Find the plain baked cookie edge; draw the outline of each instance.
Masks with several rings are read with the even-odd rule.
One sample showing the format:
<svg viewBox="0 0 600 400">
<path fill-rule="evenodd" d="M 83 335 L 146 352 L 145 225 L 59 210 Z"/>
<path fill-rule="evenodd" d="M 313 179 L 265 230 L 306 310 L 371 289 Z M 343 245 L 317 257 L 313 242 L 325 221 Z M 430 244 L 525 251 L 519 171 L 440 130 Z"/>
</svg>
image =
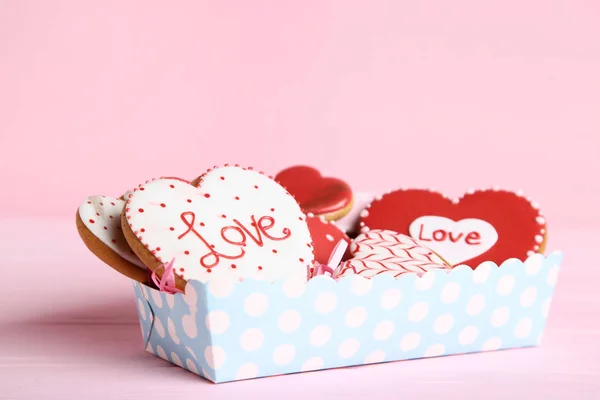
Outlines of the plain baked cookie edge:
<svg viewBox="0 0 600 400">
<path fill-rule="evenodd" d="M 93 254 L 110 267 L 121 274 L 129 278 L 142 283 L 148 283 L 148 276 L 147 271 L 124 259 L 95 236 L 85 225 L 80 216 L 79 211 L 76 212 L 76 226 L 80 237 L 86 246 Z"/>
<path fill-rule="evenodd" d="M 140 241 L 132 230 L 128 222 L 126 214 L 126 207 L 124 207 L 121 216 L 121 225 L 124 236 L 127 242 L 133 251 L 144 264 L 153 272 L 155 272 L 159 279 L 162 279 L 164 270 L 163 266 L 163 262 L 159 261 L 150 250 L 147 249 L 144 244 Z M 187 282 L 174 272 L 176 287 L 184 292 Z M 169 262 L 171 260 L 165 260 L 165 262 Z"/>
</svg>

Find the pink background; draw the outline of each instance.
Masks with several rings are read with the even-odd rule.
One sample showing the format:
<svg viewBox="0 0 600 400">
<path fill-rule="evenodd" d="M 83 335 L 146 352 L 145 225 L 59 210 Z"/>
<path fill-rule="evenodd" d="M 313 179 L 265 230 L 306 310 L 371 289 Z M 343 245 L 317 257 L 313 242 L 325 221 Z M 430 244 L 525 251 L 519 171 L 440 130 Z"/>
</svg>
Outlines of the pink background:
<svg viewBox="0 0 600 400">
<path fill-rule="evenodd" d="M 508 0 L 497 2 L 475 0 L 301 1 L 65 1 L 0 0 L 0 178 L 4 186 L 0 198 L 0 248 L 5 249 L 0 267 L 3 281 L 0 302 L 0 398 L 165 398 L 192 399 L 257 395 L 287 399 L 371 397 L 375 386 L 382 397 L 469 398 L 598 398 L 600 377 L 600 320 L 592 317 L 600 304 L 597 246 L 600 241 L 600 54 L 600 2 L 596 0 Z M 167 175 L 191 179 L 213 165 L 228 163 L 251 165 L 272 173 L 297 162 L 317 165 L 324 173 L 344 178 L 358 190 L 378 192 L 402 186 L 434 187 L 456 196 L 468 188 L 493 185 L 523 190 L 542 205 L 550 222 L 549 250 L 561 249 L 565 256 L 541 348 L 386 364 L 286 376 L 214 386 L 143 351 L 130 282 L 95 258 L 82 244 L 73 225 L 76 208 L 86 196 L 96 194 L 119 195 L 146 179 Z"/>
<path fill-rule="evenodd" d="M 183 1 L 167 6 L 163 1 L 0 1 L 0 177 L 5 187 L 19 195 L 0 197 L 0 216 L 72 216 L 81 200 L 91 194 L 118 195 L 147 179 L 167 175 L 192 179 L 208 167 L 229 162 L 251 165 L 271 173 L 294 163 L 309 163 L 349 181 L 356 189 L 378 192 L 402 186 L 428 186 L 456 195 L 471 187 L 494 185 L 523 190 L 541 204 L 552 224 L 598 224 L 600 180 L 591 173 L 600 169 L 600 3 L 592 0 L 424 1 Z"/>
</svg>

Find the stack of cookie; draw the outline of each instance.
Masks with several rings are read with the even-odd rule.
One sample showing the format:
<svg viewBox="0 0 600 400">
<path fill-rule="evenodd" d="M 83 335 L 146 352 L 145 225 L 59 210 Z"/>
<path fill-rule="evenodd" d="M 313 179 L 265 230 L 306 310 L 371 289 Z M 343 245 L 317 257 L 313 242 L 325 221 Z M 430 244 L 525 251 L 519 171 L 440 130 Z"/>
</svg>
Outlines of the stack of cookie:
<svg viewBox="0 0 600 400">
<path fill-rule="evenodd" d="M 432 269 L 448 269 L 466 263 L 474 269 L 483 261 L 501 263 L 509 258 L 525 259 L 533 253 L 543 253 L 546 240 L 546 222 L 537 205 L 519 193 L 496 189 L 469 191 L 461 199 L 453 200 L 433 191 L 420 189 L 400 189 L 377 196 L 354 193 L 348 184 L 341 179 L 325 177 L 316 169 L 306 166 L 296 166 L 283 170 L 273 178 L 250 168 L 226 165 L 212 168 L 191 182 L 176 178 L 160 178 L 145 183 L 117 198 L 106 196 L 91 196 L 82 202 L 76 216 L 77 228 L 84 243 L 102 261 L 129 278 L 170 291 L 183 291 L 188 280 L 243 279 L 250 278 L 272 282 L 291 277 L 310 279 L 324 270 L 320 266 L 330 264 L 329 274 L 335 279 L 350 274 L 358 274 L 368 278 L 382 274 L 390 274 L 396 277 L 406 273 L 422 274 Z M 331 256 L 341 244 L 347 249 L 332 263 Z"/>
</svg>

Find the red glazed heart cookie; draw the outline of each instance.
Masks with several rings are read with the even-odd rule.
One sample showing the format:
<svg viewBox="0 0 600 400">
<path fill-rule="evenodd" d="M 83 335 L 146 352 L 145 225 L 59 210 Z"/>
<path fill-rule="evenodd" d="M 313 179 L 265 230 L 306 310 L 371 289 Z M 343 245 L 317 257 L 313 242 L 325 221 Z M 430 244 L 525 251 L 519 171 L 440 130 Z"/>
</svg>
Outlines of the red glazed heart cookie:
<svg viewBox="0 0 600 400">
<path fill-rule="evenodd" d="M 352 191 L 348 184 L 340 179 L 328 177 L 323 177 L 317 169 L 306 166 L 294 166 L 279 172 L 274 179 L 287 189 L 296 199 L 305 213 L 311 213 L 318 216 L 322 216 L 328 220 L 336 220 L 346 215 L 353 208 L 353 196 Z"/>
<path fill-rule="evenodd" d="M 391 192 L 372 202 L 363 215 L 360 224 L 364 232 L 374 229 L 387 229 L 411 236 L 436 252 L 451 264 L 456 265 L 466 263 L 473 268 L 485 261 L 491 261 L 500 264 L 509 258 L 525 259 L 534 252 L 543 252 L 546 232 L 546 221 L 536 204 L 518 194 L 503 190 L 490 190 L 470 191 L 461 198 L 454 201 L 439 193 L 427 190 L 410 189 Z"/>
<path fill-rule="evenodd" d="M 396 278 L 406 273 L 416 273 L 420 276 L 429 270 L 439 269 L 450 270 L 450 266 L 436 254 L 411 237 L 391 231 L 381 230 L 374 230 L 358 236 L 352 243 L 350 248 L 354 257 L 342 263 L 334 273 L 334 277 L 338 278 L 350 274 L 357 274 L 369 279 L 382 274 L 392 275 Z"/>
<path fill-rule="evenodd" d="M 76 217 L 76 223 L 79 235 L 88 249 L 109 266 L 128 277 L 144 283 L 147 282 L 147 271 L 144 265 L 131 249 L 126 241 L 121 228 L 121 213 L 125 204 L 123 200 L 118 199 L 107 196 L 90 196 L 79 207 Z"/>
<path fill-rule="evenodd" d="M 327 264 L 334 249 L 340 240 L 343 240 L 350 245 L 351 240 L 346 234 L 331 221 L 328 221 L 323 218 L 309 214 L 307 217 L 307 223 L 310 231 L 314 246 L 314 257 L 316 261 L 322 264 Z M 350 254 L 349 248 L 348 248 L 343 258 L 344 259 L 349 258 Z"/>
<path fill-rule="evenodd" d="M 174 266 L 177 287 L 182 290 L 186 280 L 193 279 L 205 282 L 221 276 L 237 279 L 252 278 L 271 281 L 290 276 L 306 278 L 313 259 L 311 237 L 302 211 L 292 196 L 275 181 L 258 172 L 236 167 L 223 167 L 210 170 L 201 177 L 197 187 L 177 179 L 158 179 L 136 189 L 128 201 L 122 217 L 122 222 L 126 238 L 140 259 L 160 276 L 160 266 L 175 259 Z"/>
</svg>

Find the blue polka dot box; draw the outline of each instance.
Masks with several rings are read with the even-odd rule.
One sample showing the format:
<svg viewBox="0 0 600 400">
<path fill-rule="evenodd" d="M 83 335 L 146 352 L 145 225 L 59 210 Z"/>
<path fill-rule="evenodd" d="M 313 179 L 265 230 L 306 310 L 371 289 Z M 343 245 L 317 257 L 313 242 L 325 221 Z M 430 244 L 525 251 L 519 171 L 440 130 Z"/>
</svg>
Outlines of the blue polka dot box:
<svg viewBox="0 0 600 400">
<path fill-rule="evenodd" d="M 544 256 L 536 253 L 524 261 L 510 259 L 498 266 L 491 262 L 484 262 L 474 270 L 466 266 L 460 266 L 450 271 L 433 270 L 420 277 L 413 273 L 405 274 L 396 279 L 384 274 L 369 280 L 352 274 L 336 281 L 327 276 L 318 276 L 307 282 L 289 280 L 272 283 L 250 280 L 228 285 L 189 281 L 185 294 L 168 294 L 135 282 L 134 286 L 145 349 L 151 353 L 216 383 L 276 375 L 374 363 L 535 346 L 540 344 L 549 311 L 562 257 L 560 251 Z"/>
</svg>

